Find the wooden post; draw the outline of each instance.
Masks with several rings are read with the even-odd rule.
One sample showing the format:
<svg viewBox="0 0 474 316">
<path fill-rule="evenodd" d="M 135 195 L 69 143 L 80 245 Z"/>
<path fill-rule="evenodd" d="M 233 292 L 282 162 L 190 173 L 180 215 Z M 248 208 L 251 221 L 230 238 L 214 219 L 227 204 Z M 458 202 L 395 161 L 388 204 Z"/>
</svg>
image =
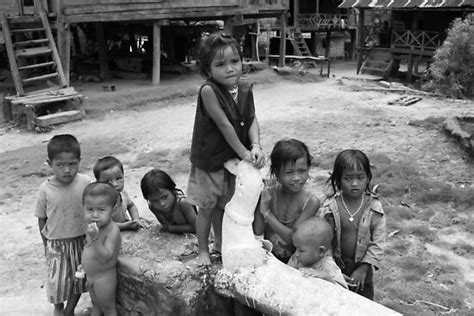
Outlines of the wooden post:
<svg viewBox="0 0 474 316">
<path fill-rule="evenodd" d="M 280 48 L 279 46 L 280 53 L 278 66 L 281 67 L 285 66 L 286 45 L 287 21 L 287 13 L 285 10 L 281 15 L 280 19 L 281 23 L 280 36 Z"/>
<path fill-rule="evenodd" d="M 359 10 L 359 15 L 357 33 L 357 44 L 356 42 L 357 50 L 357 74 L 358 74 L 362 65 L 363 61 L 363 53 L 362 51 L 364 47 L 364 37 L 365 39 L 364 29 L 365 9 L 361 8 Z"/>
<path fill-rule="evenodd" d="M 325 57 L 328 58 L 330 58 L 331 39 L 331 30 L 327 30 L 326 35 L 325 41 L 326 41 L 325 53 Z"/>
<path fill-rule="evenodd" d="M 98 42 L 98 48 L 100 67 L 100 77 L 103 79 L 108 79 L 111 77 L 108 64 L 107 48 L 106 47 L 105 36 L 104 32 L 103 25 L 101 22 L 96 22 L 95 25 L 97 44 Z"/>
<path fill-rule="evenodd" d="M 65 23 L 62 15 L 57 18 L 57 32 L 58 50 L 61 62 L 63 69 L 63 71 L 67 85 L 69 86 L 70 82 L 70 62 L 71 40 L 71 36 L 70 29 L 69 25 Z"/>
<path fill-rule="evenodd" d="M 223 32 L 229 35 L 233 35 L 234 17 L 229 17 L 225 19 L 224 23 Z"/>
<path fill-rule="evenodd" d="M 258 54 L 258 35 L 260 30 L 259 27 L 259 23 L 257 19 L 257 22 L 252 24 L 251 28 L 251 32 L 254 33 L 255 31 L 255 34 L 251 34 L 251 56 L 252 60 L 256 60 L 259 61 Z"/>
<path fill-rule="evenodd" d="M 161 48 L 161 27 L 159 22 L 158 21 L 154 21 L 153 26 L 153 61 L 152 80 L 152 84 L 157 86 L 160 82 L 160 70 Z"/>
<path fill-rule="evenodd" d="M 407 81 L 410 82 L 412 81 L 413 67 L 413 60 L 414 60 L 412 52 L 410 52 L 408 56 L 407 74 Z"/>
</svg>

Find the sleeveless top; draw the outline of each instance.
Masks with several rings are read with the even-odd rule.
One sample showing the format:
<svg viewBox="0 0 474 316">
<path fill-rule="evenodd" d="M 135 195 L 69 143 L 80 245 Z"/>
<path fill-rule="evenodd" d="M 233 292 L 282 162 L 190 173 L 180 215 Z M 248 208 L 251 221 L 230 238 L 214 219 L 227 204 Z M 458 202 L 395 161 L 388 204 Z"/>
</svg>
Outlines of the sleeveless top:
<svg viewBox="0 0 474 316">
<path fill-rule="evenodd" d="M 203 103 L 201 95 L 202 88 L 207 85 L 211 87 L 215 93 L 219 103 L 226 116 L 236 132 L 239 139 L 246 148 L 250 147 L 249 130 L 255 116 L 254 102 L 252 88 L 252 84 L 247 82 L 239 82 L 238 87 L 238 96 L 235 103 L 229 91 L 210 78 L 204 83 L 199 92 L 196 111 L 191 147 L 191 154 L 190 159 L 192 164 L 198 168 L 207 171 L 216 171 L 223 168 L 223 163 L 228 160 L 234 158 L 239 158 L 227 142 L 216 124 L 207 111 Z"/>
</svg>

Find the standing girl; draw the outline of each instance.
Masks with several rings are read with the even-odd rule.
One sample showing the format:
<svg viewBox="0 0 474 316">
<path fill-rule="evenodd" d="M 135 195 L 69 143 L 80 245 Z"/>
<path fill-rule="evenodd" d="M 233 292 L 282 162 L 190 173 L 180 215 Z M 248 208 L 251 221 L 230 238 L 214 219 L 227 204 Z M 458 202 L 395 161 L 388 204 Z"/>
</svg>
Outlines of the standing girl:
<svg viewBox="0 0 474 316">
<path fill-rule="evenodd" d="M 187 190 L 190 201 L 199 208 L 196 225 L 199 251 L 199 263 L 210 264 L 208 240 L 212 220 L 215 236 L 214 250 L 220 252 L 223 209 L 234 193 L 234 178 L 222 165 L 229 159 L 238 158 L 254 163 L 259 169 L 264 163 L 264 157 L 260 144 L 259 126 L 255 113 L 253 96 L 251 84 L 239 81 L 242 74 L 242 62 L 239 45 L 232 37 L 219 32 L 211 34 L 203 40 L 199 56 L 201 74 L 206 81 L 199 90 L 191 148 L 191 168 Z"/>
<path fill-rule="evenodd" d="M 334 247 L 334 254 L 335 260 L 344 274 L 348 284 L 357 293 L 373 300 L 374 296 L 373 277 L 372 267 L 378 268 L 383 253 L 382 245 L 385 235 L 385 218 L 381 203 L 371 191 L 369 186 L 372 175 L 369 160 L 362 151 L 353 149 L 340 152 L 336 158 L 332 174 L 328 181 L 331 185 L 333 192 L 324 203 L 317 215 L 325 217 L 335 230 Z"/>
<path fill-rule="evenodd" d="M 152 169 L 144 175 L 141 181 L 141 190 L 150 210 L 158 220 L 165 231 L 176 233 L 196 233 L 196 207 L 188 202 L 183 191 L 177 188 L 175 183 L 167 173 L 158 169 Z"/>
<path fill-rule="evenodd" d="M 255 213 L 254 227 L 254 231 L 256 235 L 264 234 L 264 238 L 271 241 L 273 245 L 272 253 L 280 260 L 287 264 L 290 257 L 296 250 L 292 242 L 293 227 L 303 222 L 307 219 L 314 216 L 320 205 L 319 199 L 308 191 L 304 187 L 309 175 L 309 170 L 311 162 L 311 157 L 307 147 L 303 142 L 293 139 L 281 140 L 276 143 L 271 154 L 271 164 L 270 171 L 273 177 L 277 180 L 276 184 L 269 187 L 263 190 L 258 208 L 260 211 Z"/>
</svg>

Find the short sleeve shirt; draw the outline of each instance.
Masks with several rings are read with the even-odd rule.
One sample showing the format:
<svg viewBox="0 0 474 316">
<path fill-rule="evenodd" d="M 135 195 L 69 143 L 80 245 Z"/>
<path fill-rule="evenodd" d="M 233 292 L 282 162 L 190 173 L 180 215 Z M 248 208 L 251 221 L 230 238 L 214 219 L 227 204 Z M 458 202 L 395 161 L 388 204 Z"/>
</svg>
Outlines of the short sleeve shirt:
<svg viewBox="0 0 474 316">
<path fill-rule="evenodd" d="M 62 184 L 53 177 L 43 182 L 40 186 L 38 192 L 38 196 L 34 215 L 39 218 L 47 218 L 46 223 L 41 233 L 48 239 L 61 239 L 72 238 L 84 235 L 86 231 L 86 224 L 83 207 L 82 199 L 84 190 L 87 185 L 92 182 L 91 178 L 82 174 L 77 174 L 73 181 L 67 185 Z"/>
</svg>

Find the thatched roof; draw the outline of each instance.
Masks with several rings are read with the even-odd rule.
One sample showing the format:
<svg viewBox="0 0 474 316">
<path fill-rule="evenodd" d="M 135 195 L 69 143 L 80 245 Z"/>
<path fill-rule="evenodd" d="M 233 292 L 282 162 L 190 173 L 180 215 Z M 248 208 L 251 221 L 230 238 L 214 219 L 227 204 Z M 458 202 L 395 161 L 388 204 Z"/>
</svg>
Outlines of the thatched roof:
<svg viewBox="0 0 474 316">
<path fill-rule="evenodd" d="M 474 8 L 474 0 L 344 0 L 339 6 L 339 8 L 350 8 L 354 7 L 363 8 L 379 8 L 398 9 L 421 8 L 425 9 L 440 8 L 456 8 L 467 7 Z"/>
</svg>

